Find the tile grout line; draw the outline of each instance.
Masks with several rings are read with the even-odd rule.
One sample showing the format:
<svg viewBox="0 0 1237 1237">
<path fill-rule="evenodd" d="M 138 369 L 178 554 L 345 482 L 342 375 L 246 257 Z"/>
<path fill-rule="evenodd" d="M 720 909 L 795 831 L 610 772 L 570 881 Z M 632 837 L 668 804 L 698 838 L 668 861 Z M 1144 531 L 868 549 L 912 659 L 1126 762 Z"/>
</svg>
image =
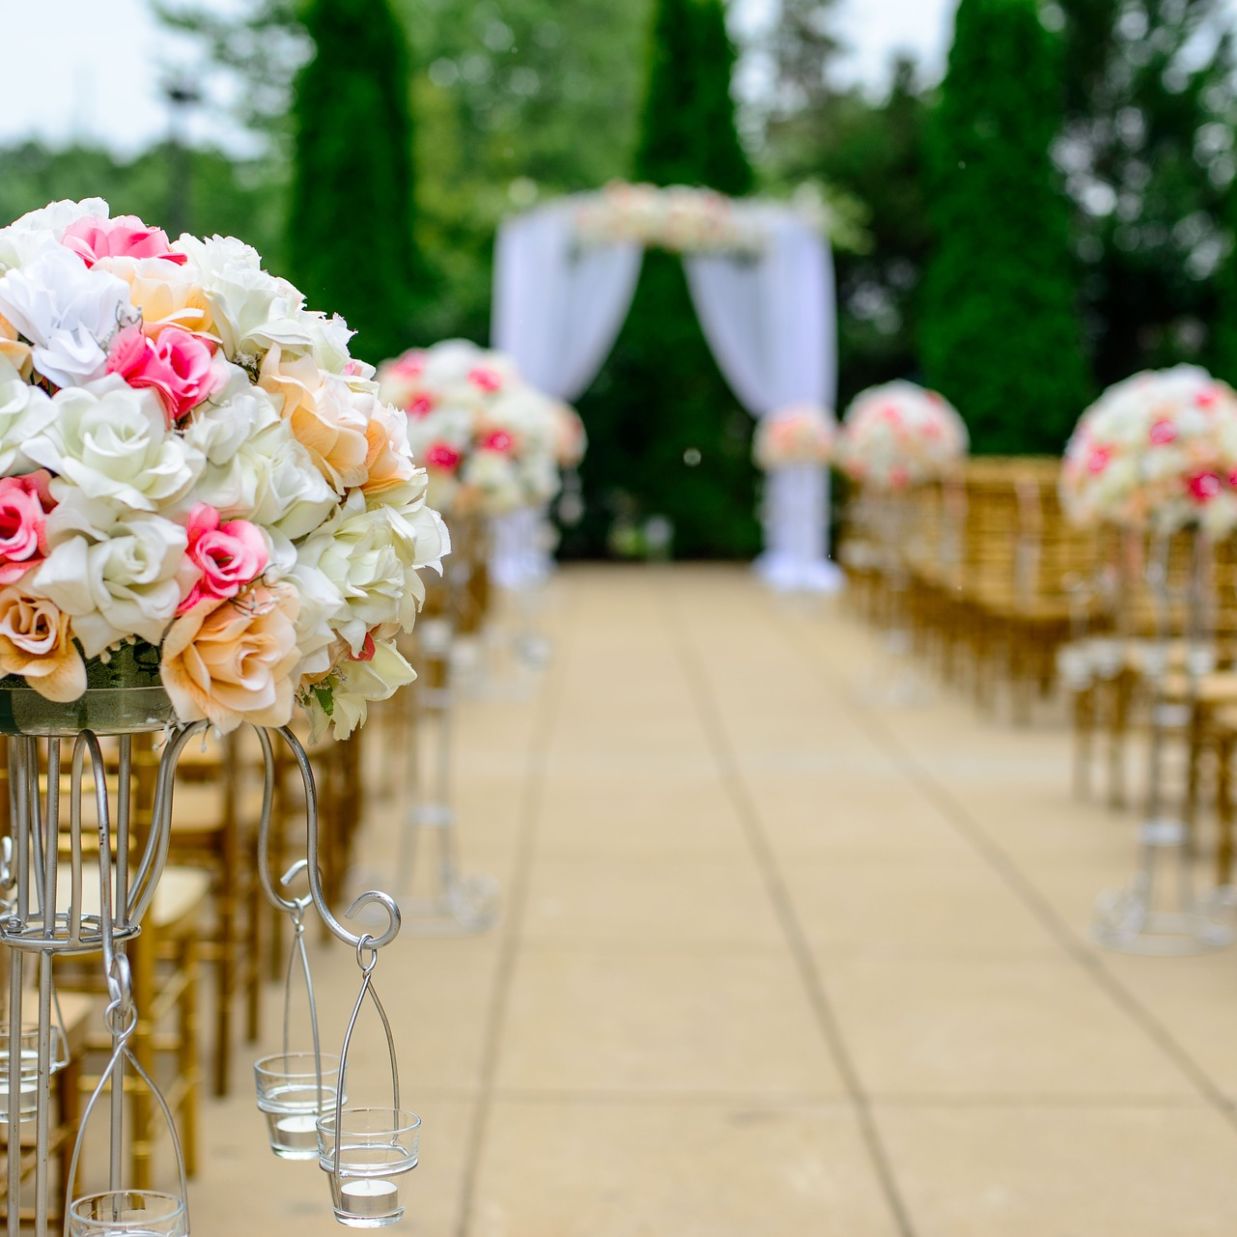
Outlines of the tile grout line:
<svg viewBox="0 0 1237 1237">
<path fill-rule="evenodd" d="M 560 618 L 558 645 L 537 711 L 536 721 L 530 730 L 524 788 L 519 816 L 519 834 L 506 903 L 498 962 L 487 1013 L 478 1089 L 465 1144 L 465 1160 L 459 1195 L 456 1237 L 467 1237 L 473 1229 L 480 1156 L 488 1133 L 494 1102 L 497 1065 L 517 957 L 521 946 L 521 925 L 525 913 L 532 860 L 536 844 L 537 826 L 544 792 L 552 728 L 557 718 L 565 677 L 562 632 L 570 629 Z"/>
<path fill-rule="evenodd" d="M 704 732 L 764 883 L 826 1046 L 833 1056 L 888 1208 L 901 1237 L 915 1237 L 915 1229 L 872 1112 L 871 1105 L 854 1064 L 771 845 L 760 822 L 759 815 L 725 729 L 719 721 L 719 704 L 697 655 L 677 618 L 677 596 L 672 584 L 663 602 L 666 612 L 675 616 L 669 627 Z"/>
<path fill-rule="evenodd" d="M 920 790 L 960 838 L 998 876 L 1020 902 L 1040 922 L 1066 953 L 1189 1079 L 1205 1102 L 1217 1110 L 1230 1126 L 1237 1130 L 1237 1111 L 1214 1080 L 1145 1005 L 1105 966 L 1103 960 L 1083 945 L 1071 927 L 1046 900 L 1013 858 L 925 766 L 890 725 L 851 689 L 848 683 L 826 662 L 813 652 L 811 659 L 847 702 L 873 739 L 886 752 L 895 767 Z M 801 649 L 805 645 L 801 629 L 781 618 L 783 626 L 794 631 L 792 638 Z"/>
</svg>

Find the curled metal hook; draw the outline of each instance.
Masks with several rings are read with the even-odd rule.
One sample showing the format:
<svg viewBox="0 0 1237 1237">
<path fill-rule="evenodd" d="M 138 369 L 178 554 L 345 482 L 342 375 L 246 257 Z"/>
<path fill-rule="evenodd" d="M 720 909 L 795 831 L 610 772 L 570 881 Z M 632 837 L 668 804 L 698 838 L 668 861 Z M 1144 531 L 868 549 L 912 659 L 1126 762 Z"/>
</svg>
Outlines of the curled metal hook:
<svg viewBox="0 0 1237 1237">
<path fill-rule="evenodd" d="M 368 906 L 380 906 L 388 918 L 383 932 L 358 934 L 350 931 L 336 917 L 330 909 L 323 886 L 319 861 L 319 824 L 317 794 L 312 768 L 307 754 L 290 727 L 281 727 L 278 731 L 296 761 L 303 782 L 306 811 L 307 859 L 306 872 L 313 904 L 330 931 L 340 940 L 355 947 L 363 940 L 375 950 L 381 949 L 397 938 L 401 925 L 401 915 L 397 902 L 388 894 L 374 890 L 366 891 L 356 898 L 346 912 L 345 917 L 351 919 Z"/>
</svg>

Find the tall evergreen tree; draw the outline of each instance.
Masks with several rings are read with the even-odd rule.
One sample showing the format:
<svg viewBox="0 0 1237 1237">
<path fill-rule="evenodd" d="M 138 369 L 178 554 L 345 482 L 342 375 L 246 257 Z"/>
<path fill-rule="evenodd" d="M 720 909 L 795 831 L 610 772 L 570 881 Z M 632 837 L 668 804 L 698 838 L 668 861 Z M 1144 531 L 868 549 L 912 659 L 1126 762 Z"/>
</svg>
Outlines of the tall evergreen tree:
<svg viewBox="0 0 1237 1237">
<path fill-rule="evenodd" d="M 1216 309 L 1215 270 L 1225 250 L 1224 190 L 1232 171 L 1232 85 L 1234 66 L 1231 6 L 1224 0 L 1058 0 L 1065 41 L 1068 118 L 1060 147 L 1069 191 L 1077 204 L 1076 230 L 1085 273 L 1084 294 L 1098 380 L 1105 385 L 1143 367 L 1221 356 L 1207 334 Z"/>
<path fill-rule="evenodd" d="M 600 549 L 614 516 L 665 515 L 674 524 L 676 552 L 685 556 L 747 555 L 757 544 L 754 479 L 750 458 L 751 419 L 726 388 L 699 329 L 679 257 L 653 251 L 647 255 L 630 316 L 607 369 L 581 407 L 592 439 L 583 474 L 591 503 L 583 549 Z M 655 183 L 706 186 L 731 195 L 747 194 L 753 183 L 752 170 L 739 139 L 730 90 L 734 57 L 721 0 L 657 0 L 653 15 L 648 76 L 634 168 L 635 178 Z"/>
<path fill-rule="evenodd" d="M 303 20 L 316 52 L 297 77 L 294 102 L 295 158 L 289 219 L 291 271 L 312 306 L 343 314 L 358 333 L 353 350 L 374 363 L 408 345 L 415 265 L 412 234 L 413 165 L 409 58 L 404 31 L 386 0 L 311 0 Z"/>
<path fill-rule="evenodd" d="M 1058 40 L 1041 24 L 1037 0 L 961 0 L 947 74 L 928 134 L 936 247 L 925 280 L 921 343 L 926 379 L 958 406 L 970 425 L 975 449 L 984 453 L 1060 450 L 1085 400 L 1087 389 L 1069 246 L 1069 211 L 1050 152 L 1062 125 L 1063 87 Z"/>
</svg>

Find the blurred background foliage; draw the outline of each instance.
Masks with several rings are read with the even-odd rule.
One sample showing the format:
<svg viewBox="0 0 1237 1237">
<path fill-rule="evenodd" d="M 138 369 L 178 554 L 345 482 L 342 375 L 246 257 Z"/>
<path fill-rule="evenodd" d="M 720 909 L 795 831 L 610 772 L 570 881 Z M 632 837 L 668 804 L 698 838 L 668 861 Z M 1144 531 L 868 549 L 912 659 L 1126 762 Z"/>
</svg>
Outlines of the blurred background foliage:
<svg viewBox="0 0 1237 1237">
<path fill-rule="evenodd" d="M 1189 359 L 1237 378 L 1237 283 L 1231 253 L 1237 205 L 1234 201 L 1232 9 L 1221 0 L 993 0 L 993 21 L 1033 6 L 1060 58 L 1059 87 L 1023 82 L 1025 105 L 1062 118 L 1050 142 L 1052 193 L 1063 195 L 1071 321 L 1080 334 L 1085 395 L 1138 368 Z M 698 18 L 719 0 L 372 0 L 390 4 L 408 35 L 415 194 L 407 220 L 415 242 L 417 284 L 404 307 L 411 344 L 456 335 L 487 339 L 493 235 L 502 215 L 543 198 L 643 172 L 655 179 L 725 179 L 710 162 L 649 161 L 659 135 L 645 102 L 656 79 L 652 25 L 671 6 Z M 922 378 L 923 274 L 938 250 L 933 230 L 938 195 L 973 191 L 972 219 L 1010 214 L 983 176 L 928 167 L 928 137 L 942 88 L 924 83 L 914 63 L 892 64 L 883 85 L 853 84 L 834 29 L 838 0 L 779 0 L 763 23 L 738 30 L 737 125 L 754 189 L 783 193 L 806 180 L 824 180 L 862 202 L 872 243 L 862 253 L 837 254 L 842 406 L 860 388 L 896 376 Z M 0 218 L 8 219 L 51 198 L 103 194 L 115 208 L 197 232 L 235 232 L 259 247 L 273 269 L 293 270 L 287 231 L 294 151 L 293 82 L 314 51 L 303 26 L 303 0 L 252 0 L 239 9 L 202 0 L 152 0 L 167 24 L 187 32 L 196 51 L 177 80 L 192 87 L 171 114 L 167 141 L 130 160 L 93 148 L 49 149 L 29 143 L 0 151 Z M 718 382 L 690 319 L 682 325 L 672 263 L 654 257 L 640 292 L 644 322 L 664 309 L 693 365 L 657 376 L 629 329 L 584 409 L 595 423 L 594 453 L 610 453 L 640 485 L 613 494 L 615 478 L 594 477 L 587 497 L 595 509 L 575 548 L 602 553 L 615 517 L 626 524 L 666 511 L 681 488 L 679 551 L 740 554 L 749 546 L 751 473 L 743 457 L 749 429 Z M 703 147 L 724 129 L 724 49 L 681 70 L 687 86 L 714 102 L 689 111 Z M 1033 406 L 1014 400 L 995 435 L 981 428 L 980 447 L 1051 447 Z M 356 166 L 333 184 L 330 200 L 340 214 L 365 197 L 363 163 L 381 146 L 382 134 L 359 133 Z M 231 138 L 215 149 L 184 148 L 176 115 L 192 109 L 217 115 Z M 655 406 L 684 432 L 645 442 L 630 426 Z M 981 361 L 995 370 L 1012 362 L 996 331 Z M 682 453 L 694 444 L 702 465 L 686 471 Z M 706 485 L 711 458 L 730 462 Z"/>
</svg>

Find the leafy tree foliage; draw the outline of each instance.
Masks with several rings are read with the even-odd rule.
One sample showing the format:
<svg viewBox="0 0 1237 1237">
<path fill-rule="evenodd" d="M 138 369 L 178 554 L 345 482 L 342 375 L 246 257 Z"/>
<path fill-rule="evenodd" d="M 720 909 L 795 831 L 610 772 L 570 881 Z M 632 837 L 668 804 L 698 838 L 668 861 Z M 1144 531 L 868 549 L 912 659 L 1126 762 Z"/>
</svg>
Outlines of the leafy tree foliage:
<svg viewBox="0 0 1237 1237">
<path fill-rule="evenodd" d="M 409 97 L 410 70 L 404 31 L 385 0 L 310 0 L 304 23 L 317 51 L 297 78 L 294 105 L 295 158 L 289 217 L 290 250 L 292 275 L 311 303 L 341 313 L 359 334 L 354 347 L 359 355 L 375 363 L 407 346 L 411 330 L 410 305 L 415 274 L 412 229 L 413 178 L 412 127 Z"/>
<path fill-rule="evenodd" d="M 1104 385 L 1144 367 L 1207 357 L 1216 304 L 1215 272 L 1225 253 L 1224 201 L 1232 174 L 1232 13 L 1220 0 L 1058 0 L 1065 42 L 1068 111 L 1059 152 L 1078 211 L 1075 228 L 1085 276 L 1083 287 L 1097 379 Z"/>
<path fill-rule="evenodd" d="M 928 133 L 935 245 L 927 273 L 920 334 L 926 378 L 964 413 L 977 451 L 1005 453 L 1060 450 L 1083 404 L 1087 390 L 1069 247 L 1069 206 L 1058 184 L 1050 153 L 1061 125 L 1064 98 L 1058 40 L 1042 25 L 1036 0 L 961 0 L 946 79 Z"/>
<path fill-rule="evenodd" d="M 676 553 L 689 556 L 746 554 L 755 547 L 754 482 L 750 456 L 751 419 L 726 388 L 698 326 L 679 257 L 652 251 L 646 255 L 631 314 L 597 387 L 580 405 L 591 439 L 583 474 L 591 505 L 575 547 L 592 553 L 602 549 L 616 520 L 638 523 L 658 515 L 672 522 Z M 734 57 L 720 0 L 656 0 L 650 36 L 648 77 L 634 167 L 635 179 L 661 184 L 704 185 L 735 196 L 752 189 L 754 175 L 739 140 L 730 88 Z"/>
</svg>

